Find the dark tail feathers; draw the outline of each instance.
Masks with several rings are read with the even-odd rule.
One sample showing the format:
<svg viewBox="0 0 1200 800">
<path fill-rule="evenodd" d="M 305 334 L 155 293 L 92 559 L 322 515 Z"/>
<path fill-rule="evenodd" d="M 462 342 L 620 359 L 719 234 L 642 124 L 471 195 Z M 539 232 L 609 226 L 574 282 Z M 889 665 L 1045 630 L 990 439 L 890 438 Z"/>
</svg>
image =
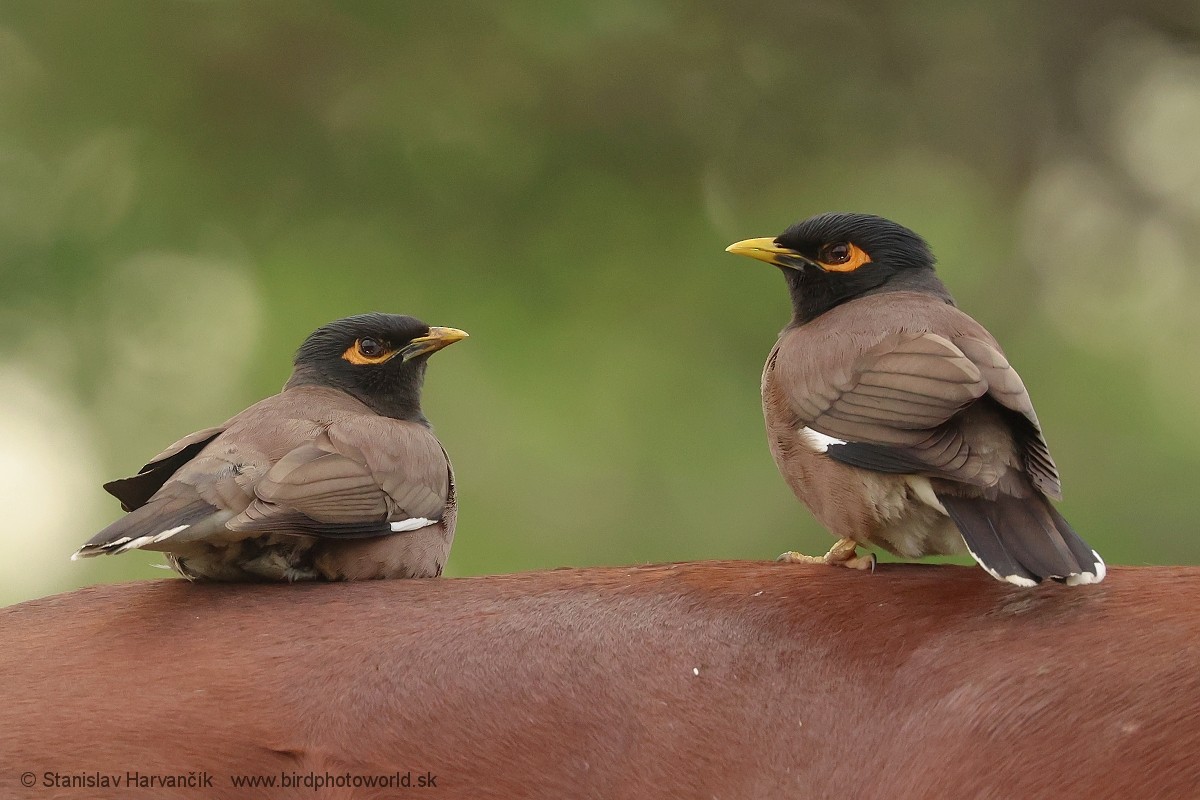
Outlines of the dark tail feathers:
<svg viewBox="0 0 1200 800">
<path fill-rule="evenodd" d="M 138 508 L 122 517 L 89 539 L 70 559 L 74 560 L 106 554 L 116 554 L 139 548 L 158 550 L 166 547 L 147 547 L 169 538 L 215 513 L 218 509 L 204 500 L 198 498 L 182 507 L 172 508 L 169 502 L 164 510 L 158 501 Z"/>
<path fill-rule="evenodd" d="M 938 493 L 938 498 L 962 534 L 971 555 L 985 570 L 998 579 L 1022 586 L 1032 586 L 1050 577 L 1073 585 L 1099 582 L 1104 578 L 1106 570 L 1102 559 L 1071 527 L 1040 493 L 1023 499 L 1002 495 L 995 500 Z"/>
</svg>

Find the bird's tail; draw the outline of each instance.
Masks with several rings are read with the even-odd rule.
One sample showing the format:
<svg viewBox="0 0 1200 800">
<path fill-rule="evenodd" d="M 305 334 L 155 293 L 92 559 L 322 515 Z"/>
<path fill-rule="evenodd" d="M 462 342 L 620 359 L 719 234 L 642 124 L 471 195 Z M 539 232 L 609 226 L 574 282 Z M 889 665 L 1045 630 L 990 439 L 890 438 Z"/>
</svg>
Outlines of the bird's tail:
<svg viewBox="0 0 1200 800">
<path fill-rule="evenodd" d="M 938 493 L 938 498 L 961 533 L 972 557 L 993 577 L 1021 586 L 1032 586 L 1049 577 L 1073 585 L 1100 582 L 1105 577 L 1106 567 L 1100 555 L 1080 538 L 1067 522 L 1040 492 L 1025 498 L 1002 495 L 996 499 Z"/>
<path fill-rule="evenodd" d="M 162 543 L 192 528 L 195 523 L 208 520 L 218 509 L 199 498 L 176 508 L 169 505 L 165 510 L 154 503 L 143 506 L 127 514 L 95 535 L 76 551 L 71 560 L 109 554 L 119 554 L 133 549 L 170 550 Z"/>
</svg>

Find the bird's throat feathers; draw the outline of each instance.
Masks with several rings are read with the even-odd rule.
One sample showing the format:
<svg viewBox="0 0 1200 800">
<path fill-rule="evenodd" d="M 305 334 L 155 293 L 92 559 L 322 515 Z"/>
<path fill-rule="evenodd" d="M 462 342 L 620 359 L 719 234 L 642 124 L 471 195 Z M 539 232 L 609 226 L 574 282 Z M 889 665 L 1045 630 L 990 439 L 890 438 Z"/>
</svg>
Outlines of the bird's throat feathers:
<svg viewBox="0 0 1200 800">
<path fill-rule="evenodd" d="M 835 307 L 855 298 L 893 292 L 918 292 L 938 297 L 948 304 L 954 305 L 953 298 L 931 267 L 890 270 L 881 264 L 871 264 L 867 268 L 845 273 L 825 272 L 811 266 L 800 269 L 781 269 L 788 284 L 793 307 L 792 326 L 804 325 Z"/>
</svg>

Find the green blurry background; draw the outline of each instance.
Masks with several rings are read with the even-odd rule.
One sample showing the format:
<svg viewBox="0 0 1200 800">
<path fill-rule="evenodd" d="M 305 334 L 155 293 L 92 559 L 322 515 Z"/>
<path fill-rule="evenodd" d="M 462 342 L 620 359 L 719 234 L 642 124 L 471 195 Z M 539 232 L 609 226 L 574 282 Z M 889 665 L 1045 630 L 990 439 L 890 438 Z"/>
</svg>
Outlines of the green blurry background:
<svg viewBox="0 0 1200 800">
<path fill-rule="evenodd" d="M 457 468 L 463 505 L 449 575 L 701 558 L 769 558 L 791 547 L 818 554 L 831 542 L 778 478 L 764 441 L 758 398 L 759 369 L 790 309 L 777 271 L 722 252 L 735 239 L 776 234 L 793 220 L 826 210 L 870 211 L 897 219 L 927 236 L 960 303 L 997 335 L 1028 383 L 1065 479 L 1065 516 L 1114 563 L 1196 563 L 1200 270 L 1200 7 L 1190 0 L 1080 2 L 671 2 L 667 0 L 412 3 L 4 2 L 0 9 L 0 484 L 6 517 L 0 537 L 0 601 L 9 602 L 101 581 L 163 577 L 150 553 L 69 563 L 71 551 L 120 512 L 99 484 L 132 473 L 171 440 L 221 421 L 284 383 L 295 347 L 318 324 L 352 313 L 385 309 L 468 330 L 473 338 L 433 358 L 424 404 Z"/>
</svg>

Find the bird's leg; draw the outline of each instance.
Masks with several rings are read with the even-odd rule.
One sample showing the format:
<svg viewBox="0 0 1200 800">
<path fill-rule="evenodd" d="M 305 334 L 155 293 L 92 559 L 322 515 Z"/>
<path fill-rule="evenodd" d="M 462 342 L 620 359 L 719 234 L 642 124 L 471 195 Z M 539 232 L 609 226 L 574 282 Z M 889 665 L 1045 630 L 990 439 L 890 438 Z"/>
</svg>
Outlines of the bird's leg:
<svg viewBox="0 0 1200 800">
<path fill-rule="evenodd" d="M 786 552 L 775 560 L 787 563 L 822 564 L 834 566 L 841 566 L 853 569 L 874 571 L 876 560 L 875 554 L 871 553 L 861 556 L 857 555 L 856 549 L 858 544 L 855 540 L 848 538 L 842 538 L 834 544 L 824 556 L 811 556 L 792 551 Z"/>
</svg>

